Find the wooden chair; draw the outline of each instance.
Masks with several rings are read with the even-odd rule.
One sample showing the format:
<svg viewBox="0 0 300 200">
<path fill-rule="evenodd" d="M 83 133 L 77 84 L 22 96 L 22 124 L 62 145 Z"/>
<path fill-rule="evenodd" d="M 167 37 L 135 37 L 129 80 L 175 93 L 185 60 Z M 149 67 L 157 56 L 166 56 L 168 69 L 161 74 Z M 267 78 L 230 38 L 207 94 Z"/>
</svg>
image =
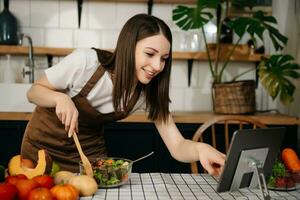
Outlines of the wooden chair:
<svg viewBox="0 0 300 200">
<path fill-rule="evenodd" d="M 192 140 L 199 142 L 205 142 L 211 144 L 215 148 L 221 151 L 220 148 L 221 147 L 223 148 L 223 152 L 227 153 L 232 135 L 234 131 L 238 129 L 242 129 L 253 128 L 253 129 L 260 128 L 265 128 L 266 126 L 260 122 L 250 117 L 242 115 L 219 115 L 221 116 L 216 116 L 207 121 L 199 127 L 193 136 Z M 198 174 L 198 166 L 196 161 L 191 164 L 191 172 L 194 174 Z M 223 144 L 217 144 L 217 137 L 223 141 Z M 208 135 L 204 135 L 204 133 L 211 133 L 210 138 Z M 210 142 L 204 141 L 208 139 L 206 138 L 210 139 Z M 222 139 L 220 134 L 223 134 Z M 219 129 L 216 131 L 217 127 Z"/>
</svg>

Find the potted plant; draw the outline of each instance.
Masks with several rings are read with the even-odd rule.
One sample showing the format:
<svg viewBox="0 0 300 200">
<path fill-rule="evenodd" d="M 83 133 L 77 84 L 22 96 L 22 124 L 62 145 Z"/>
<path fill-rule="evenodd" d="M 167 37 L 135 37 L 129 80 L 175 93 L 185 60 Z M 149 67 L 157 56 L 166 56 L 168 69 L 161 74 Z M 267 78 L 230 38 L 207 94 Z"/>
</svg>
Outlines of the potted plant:
<svg viewBox="0 0 300 200">
<path fill-rule="evenodd" d="M 256 111 L 255 96 L 255 82 L 252 80 L 238 81 L 238 78 L 248 72 L 247 71 L 235 77 L 229 81 L 224 80 L 224 72 L 227 68 L 233 54 L 239 45 L 242 38 L 247 33 L 255 43 L 257 38 L 263 41 L 263 33 L 267 32 L 275 49 L 280 51 L 286 45 L 288 38 L 281 34 L 276 27 L 277 23 L 276 19 L 272 16 L 267 16 L 261 11 L 255 12 L 252 17 L 239 17 L 231 18 L 227 25 L 229 26 L 233 33 L 237 35 L 238 39 L 226 53 L 221 49 L 225 47 L 221 42 L 220 38 L 221 32 L 220 30 L 225 18 L 228 19 L 226 15 L 222 15 L 224 8 L 224 3 L 228 3 L 228 1 L 214 0 L 198 0 L 196 6 L 188 6 L 178 5 L 173 11 L 173 20 L 182 30 L 199 29 L 202 31 L 203 39 L 205 44 L 210 71 L 213 80 L 212 87 L 212 92 L 214 112 L 225 114 L 240 114 L 253 113 Z M 262 57 L 261 61 L 256 69 L 262 84 L 270 96 L 274 99 L 279 96 L 282 103 L 287 104 L 292 102 L 295 88 L 290 79 L 296 79 L 300 77 L 299 71 L 299 65 L 293 62 L 293 57 L 289 55 L 273 55 L 266 57 Z M 217 22 L 216 49 L 211 48 L 207 41 L 206 33 L 204 27 L 208 22 L 214 20 L 218 15 Z"/>
</svg>

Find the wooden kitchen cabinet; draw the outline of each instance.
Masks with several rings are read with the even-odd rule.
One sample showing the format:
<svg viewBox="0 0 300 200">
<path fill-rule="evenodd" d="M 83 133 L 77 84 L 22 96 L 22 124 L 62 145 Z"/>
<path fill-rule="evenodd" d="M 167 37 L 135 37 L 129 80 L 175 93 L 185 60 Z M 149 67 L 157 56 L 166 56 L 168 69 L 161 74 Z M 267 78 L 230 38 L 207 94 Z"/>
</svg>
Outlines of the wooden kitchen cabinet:
<svg viewBox="0 0 300 200">
<path fill-rule="evenodd" d="M 125 157 L 133 160 L 152 151 L 156 152 L 150 157 L 138 162 L 133 165 L 133 172 L 184 172 L 189 173 L 189 164 L 178 162 L 172 158 L 155 127 L 153 123 L 132 123 L 116 122 L 109 125 L 105 128 L 105 138 L 109 156 Z M 15 155 L 19 154 L 23 135 L 28 121 L 0 121 L 0 132 L 1 136 L 0 145 L 0 164 L 7 166 L 10 158 Z M 185 125 L 178 127 L 182 130 L 184 130 L 184 134 L 190 138 L 195 129 Z"/>
<path fill-rule="evenodd" d="M 0 144 L 0 165 L 8 166 L 7 165 L 9 160 L 12 156 L 19 154 L 23 135 L 25 129 L 28 121 L 7 121 L 3 120 L 5 121 L 0 121 L 0 137 L 1 135 Z"/>
<path fill-rule="evenodd" d="M 109 154 L 112 156 L 119 156 L 128 158 L 133 160 L 152 151 L 156 152 L 152 156 L 142 161 L 135 163 L 133 167 L 133 172 L 148 172 L 183 173 L 191 173 L 189 163 L 184 163 L 176 161 L 170 154 L 155 127 L 153 123 L 143 123 L 118 122 L 108 125 L 105 133 Z M 290 147 L 294 149 L 298 149 L 297 136 L 297 125 L 286 125 L 286 132 L 283 143 L 282 148 L 286 147 Z M 201 124 L 195 123 L 177 123 L 177 127 L 185 138 L 190 139 Z M 219 129 L 224 131 L 224 124 L 220 124 L 216 126 L 216 133 Z M 224 153 L 225 146 L 218 146 L 218 149 Z M 284 125 L 268 125 L 268 127 L 279 127 Z M 210 143 L 211 139 L 209 138 L 204 138 L 204 141 Z M 216 139 L 218 140 L 224 140 L 223 136 Z M 220 144 L 224 144 L 224 142 L 216 142 Z M 236 127 L 231 127 L 232 129 L 236 129 Z"/>
<path fill-rule="evenodd" d="M 155 127 L 153 123 L 143 122 L 115 122 L 105 126 L 105 138 L 109 156 L 115 156 L 128 158 L 133 160 L 152 151 L 156 152 L 146 159 L 138 162 L 133 165 L 133 172 L 157 172 L 180 173 L 190 173 L 190 167 L 189 163 L 181 163 L 172 158 Z M 0 164 L 7 166 L 10 157 L 19 153 L 23 134 L 28 121 L 22 121 L 0 120 L 0 131 L 1 137 L 0 144 Z M 298 125 L 295 124 L 285 125 L 287 131 L 283 143 L 283 147 L 291 147 L 295 149 L 299 146 L 297 142 L 297 131 Z M 193 134 L 202 123 L 177 123 L 177 127 L 185 138 L 191 139 Z M 273 124 L 268 126 L 282 126 Z M 223 146 L 219 148 L 222 150 Z M 220 129 L 222 128 L 220 124 Z"/>
</svg>

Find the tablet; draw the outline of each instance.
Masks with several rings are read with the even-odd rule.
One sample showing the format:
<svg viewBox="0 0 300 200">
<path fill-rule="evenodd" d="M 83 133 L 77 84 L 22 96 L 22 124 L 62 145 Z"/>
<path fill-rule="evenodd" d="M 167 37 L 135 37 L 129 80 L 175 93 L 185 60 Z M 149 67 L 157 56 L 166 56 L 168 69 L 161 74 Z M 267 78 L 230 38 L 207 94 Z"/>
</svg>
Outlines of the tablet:
<svg viewBox="0 0 300 200">
<path fill-rule="evenodd" d="M 218 183 L 217 192 L 234 191 L 244 187 L 255 188 L 258 186 L 258 182 L 257 173 L 253 168 L 249 166 L 249 159 L 257 161 L 260 164 L 266 178 L 270 176 L 272 169 L 272 167 L 277 157 L 284 137 L 285 131 L 285 127 L 278 127 L 274 128 L 246 129 L 235 131 L 233 135 L 226 159 L 224 169 L 221 175 Z"/>
</svg>

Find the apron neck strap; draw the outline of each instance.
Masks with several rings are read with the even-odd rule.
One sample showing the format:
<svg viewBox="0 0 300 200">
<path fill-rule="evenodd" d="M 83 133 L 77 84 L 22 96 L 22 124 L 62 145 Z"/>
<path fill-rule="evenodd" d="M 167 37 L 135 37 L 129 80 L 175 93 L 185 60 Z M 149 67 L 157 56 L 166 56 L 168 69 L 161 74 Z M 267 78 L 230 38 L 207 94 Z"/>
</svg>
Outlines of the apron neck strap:
<svg viewBox="0 0 300 200">
<path fill-rule="evenodd" d="M 85 97 L 87 96 L 97 82 L 103 75 L 105 72 L 105 68 L 100 65 L 97 69 L 96 71 L 88 81 L 85 85 L 80 92 L 81 95 Z"/>
</svg>

